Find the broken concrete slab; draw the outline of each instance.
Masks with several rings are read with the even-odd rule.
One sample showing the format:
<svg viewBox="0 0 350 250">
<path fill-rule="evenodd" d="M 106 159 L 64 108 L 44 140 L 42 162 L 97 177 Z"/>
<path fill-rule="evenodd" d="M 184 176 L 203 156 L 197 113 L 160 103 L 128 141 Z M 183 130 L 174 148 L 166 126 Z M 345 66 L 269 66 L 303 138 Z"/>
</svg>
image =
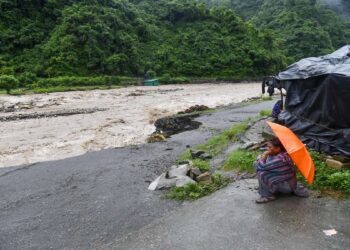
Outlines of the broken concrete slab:
<svg viewBox="0 0 350 250">
<path fill-rule="evenodd" d="M 186 185 L 191 183 L 194 184 L 197 182 L 191 179 L 191 178 L 187 176 L 182 176 L 184 177 L 180 177 L 176 179 L 176 187 L 182 187 Z"/>
<path fill-rule="evenodd" d="M 188 183 L 196 183 L 193 179 L 187 176 L 187 175 L 190 170 L 192 165 L 191 162 L 190 163 L 181 165 L 178 166 L 174 165 L 170 168 L 170 170 L 156 178 L 149 186 L 148 189 L 152 191 L 163 189 L 168 189 L 177 186 L 183 186 L 187 184 Z"/>
<path fill-rule="evenodd" d="M 163 189 L 167 189 L 175 186 L 176 184 L 177 179 L 175 178 L 166 178 L 166 173 L 163 173 L 163 174 L 156 178 L 157 179 L 154 181 L 149 185 L 148 189 L 152 191 Z"/>
<path fill-rule="evenodd" d="M 185 165 L 176 166 L 172 166 L 170 170 L 167 173 L 167 178 L 174 178 L 183 176 L 187 176 L 187 174 L 191 167 L 189 164 L 183 164 Z"/>
<path fill-rule="evenodd" d="M 211 181 L 211 176 L 209 172 L 206 172 L 202 174 L 195 179 L 199 182 L 204 182 Z"/>
<path fill-rule="evenodd" d="M 199 168 L 191 168 L 190 172 L 194 174 L 196 176 L 200 176 L 202 173 Z"/>
</svg>

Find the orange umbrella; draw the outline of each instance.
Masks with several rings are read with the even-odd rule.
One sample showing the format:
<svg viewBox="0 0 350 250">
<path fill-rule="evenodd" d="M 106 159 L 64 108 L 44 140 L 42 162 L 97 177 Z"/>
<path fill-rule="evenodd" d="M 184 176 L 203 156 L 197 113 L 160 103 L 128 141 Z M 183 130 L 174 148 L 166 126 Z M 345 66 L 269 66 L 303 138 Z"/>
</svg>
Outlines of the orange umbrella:
<svg viewBox="0 0 350 250">
<path fill-rule="evenodd" d="M 272 122 L 267 122 L 276 136 L 277 136 L 287 151 L 293 161 L 298 168 L 302 175 L 305 177 L 309 184 L 313 184 L 314 176 L 315 169 L 313 161 L 308 151 L 305 146 L 293 132 L 288 128 Z"/>
</svg>

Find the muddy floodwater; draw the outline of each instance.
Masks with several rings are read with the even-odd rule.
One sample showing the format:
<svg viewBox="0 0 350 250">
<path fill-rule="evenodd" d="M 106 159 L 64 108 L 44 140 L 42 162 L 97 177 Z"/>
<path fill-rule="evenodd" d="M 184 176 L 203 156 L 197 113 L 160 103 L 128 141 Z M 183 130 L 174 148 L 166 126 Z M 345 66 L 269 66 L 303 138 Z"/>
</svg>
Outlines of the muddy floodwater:
<svg viewBox="0 0 350 250">
<path fill-rule="evenodd" d="M 259 83 L 244 83 L 238 84 L 169 85 L 156 87 L 132 87 L 108 90 L 85 91 L 17 96 L 0 96 L 0 167 L 14 166 L 34 163 L 44 161 L 61 159 L 103 149 L 144 143 L 149 135 L 155 130 L 154 123 L 158 118 L 174 114 L 195 105 L 205 105 L 211 108 L 240 102 L 249 98 L 259 96 L 261 88 Z"/>
</svg>

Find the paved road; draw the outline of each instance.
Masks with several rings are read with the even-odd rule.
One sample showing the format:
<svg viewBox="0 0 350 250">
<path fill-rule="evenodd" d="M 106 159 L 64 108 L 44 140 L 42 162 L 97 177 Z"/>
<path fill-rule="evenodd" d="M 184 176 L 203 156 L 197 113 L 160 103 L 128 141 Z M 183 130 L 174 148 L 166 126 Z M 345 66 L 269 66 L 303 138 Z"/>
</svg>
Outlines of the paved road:
<svg viewBox="0 0 350 250">
<path fill-rule="evenodd" d="M 305 199 L 294 197 L 282 197 L 278 200 L 269 204 L 259 205 L 255 204 L 254 200 L 257 196 L 254 188 L 257 184 L 257 180 L 250 179 L 236 182 L 228 187 L 198 201 L 189 204 L 177 210 L 170 215 L 154 222 L 140 230 L 125 237 L 117 239 L 112 243 L 105 245 L 103 249 L 161 249 L 202 250 L 225 249 L 229 250 L 236 249 L 288 249 L 292 250 L 349 249 L 350 243 L 350 200 L 340 202 L 325 198 L 320 199 L 314 198 Z M 332 236 L 326 236 L 322 230 L 335 229 L 338 233 Z"/>
<path fill-rule="evenodd" d="M 197 118 L 204 124 L 199 129 L 182 133 L 174 136 L 165 143 L 148 144 L 124 148 L 111 149 L 98 152 L 89 153 L 82 156 L 56 161 L 39 163 L 29 166 L 6 168 L 0 169 L 0 249 L 85 249 L 98 248 L 130 233 L 141 229 L 157 219 L 165 216 L 171 212 L 184 206 L 179 203 L 162 199 L 163 192 L 151 192 L 147 190 L 148 182 L 173 164 L 180 153 L 184 151 L 187 145 L 192 146 L 201 143 L 214 134 L 228 127 L 249 117 L 256 116 L 260 110 L 272 107 L 272 101 L 243 107 L 233 106 L 229 108 L 224 108 L 215 113 Z"/>
</svg>

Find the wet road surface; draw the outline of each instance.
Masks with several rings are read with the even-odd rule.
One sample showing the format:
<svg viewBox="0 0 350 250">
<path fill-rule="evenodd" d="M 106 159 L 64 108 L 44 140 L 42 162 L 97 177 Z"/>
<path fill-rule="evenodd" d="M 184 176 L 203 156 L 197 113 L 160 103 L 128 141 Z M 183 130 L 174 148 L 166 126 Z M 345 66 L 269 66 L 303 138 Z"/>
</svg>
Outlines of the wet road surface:
<svg viewBox="0 0 350 250">
<path fill-rule="evenodd" d="M 267 204 L 259 205 L 253 201 L 258 197 L 254 189 L 258 180 L 250 179 L 236 182 L 210 196 L 191 203 L 177 210 L 173 214 L 155 221 L 137 232 L 122 238 L 117 239 L 113 242 L 103 247 L 103 249 L 180 249 L 185 250 L 240 249 L 267 249 L 310 250 L 349 249 L 350 243 L 350 201 L 338 201 L 328 198 L 311 198 L 307 199 L 287 196 L 281 197 L 276 201 Z M 337 234 L 328 237 L 322 230 L 336 229 Z"/>
<path fill-rule="evenodd" d="M 174 136 L 166 142 L 105 150 L 67 159 L 40 163 L 28 166 L 4 168 L 0 170 L 0 249 L 85 249 L 98 248 L 143 228 L 155 220 L 164 216 L 186 205 L 176 202 L 162 199 L 163 192 L 151 192 L 147 190 L 148 184 L 158 175 L 174 164 L 178 155 L 185 150 L 187 145 L 193 146 L 203 142 L 213 135 L 249 117 L 257 116 L 262 109 L 272 108 L 273 102 L 265 102 L 241 107 L 237 105 L 220 109 L 214 113 L 202 116 L 196 119 L 204 124 L 199 129 L 182 133 Z"/>
</svg>

